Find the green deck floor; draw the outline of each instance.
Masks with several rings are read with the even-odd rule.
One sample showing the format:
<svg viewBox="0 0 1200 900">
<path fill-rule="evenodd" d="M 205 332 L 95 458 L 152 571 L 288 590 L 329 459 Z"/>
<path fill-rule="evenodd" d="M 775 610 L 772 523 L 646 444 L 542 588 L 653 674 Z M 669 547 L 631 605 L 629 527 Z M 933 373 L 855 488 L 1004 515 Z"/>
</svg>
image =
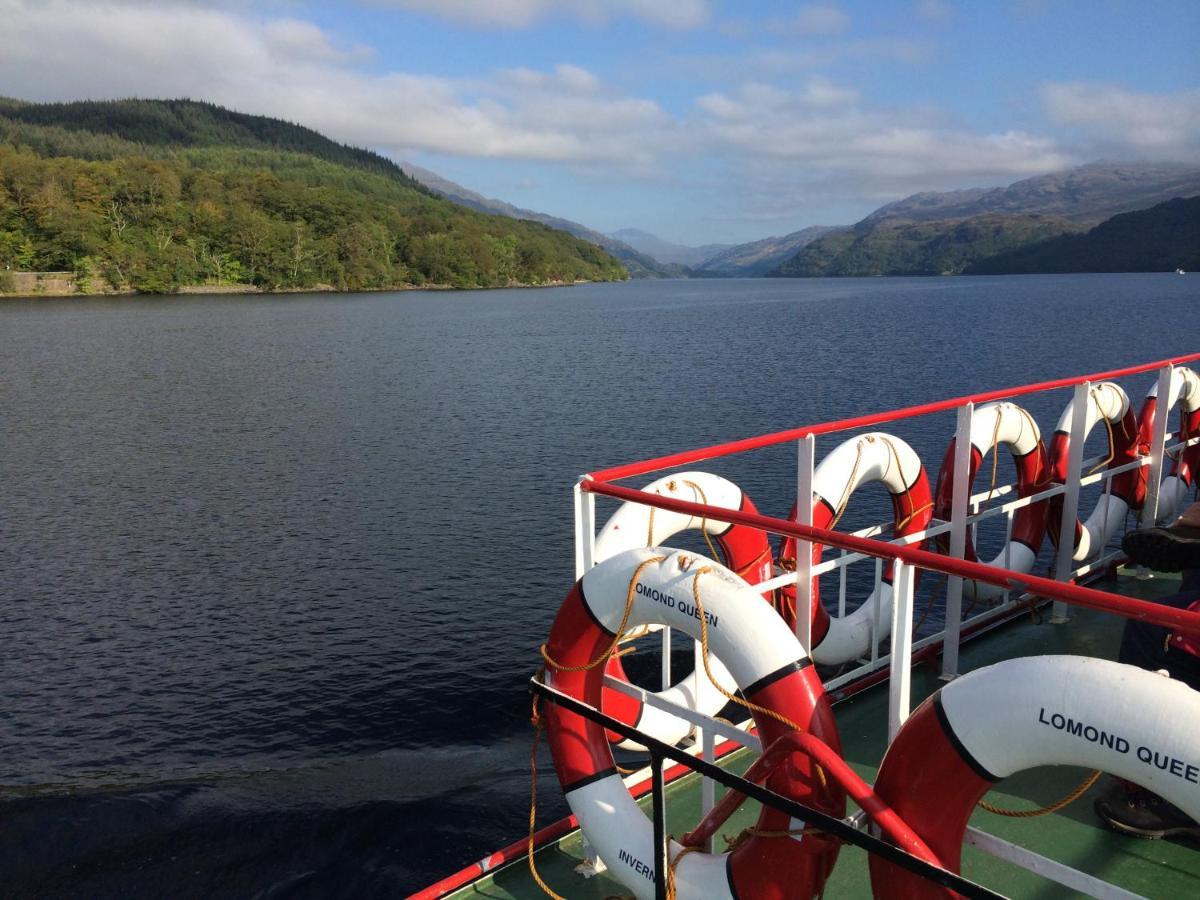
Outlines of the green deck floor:
<svg viewBox="0 0 1200 900">
<path fill-rule="evenodd" d="M 1200 843 L 1168 840 L 1147 841 L 1120 835 L 1099 826 L 1091 805 L 1107 780 L 1103 778 L 1086 795 L 1059 813 L 1034 819 L 1011 819 L 977 809 L 971 825 L 1150 898 L 1200 898 Z M 963 646 L 961 659 L 963 672 L 1017 655 L 1072 654 L 1115 658 L 1122 624 L 1116 617 L 1084 610 L 1071 610 L 1072 621 L 1064 626 L 1023 619 Z M 886 745 L 887 685 L 872 689 L 835 707 L 845 757 L 865 780 L 872 781 Z M 537 854 L 538 868 L 546 882 L 568 899 L 630 897 L 621 884 L 603 874 L 585 880 L 573 870 L 580 860 L 581 837 L 577 832 Z M 986 798 L 995 806 L 1021 810 L 1043 806 L 1060 799 L 1087 776 L 1086 770 L 1067 767 L 1046 767 L 1023 772 L 1006 780 Z M 964 875 L 1012 898 L 1061 898 L 1081 895 L 967 846 L 962 857 Z M 542 896 L 523 859 L 452 895 L 458 897 L 529 898 Z M 865 850 L 844 845 L 823 896 L 830 899 L 871 897 Z M 668 831 L 679 835 L 693 827 L 700 817 L 699 778 L 693 775 L 667 787 Z M 1177 591 L 1178 577 L 1162 576 L 1142 581 L 1123 571 L 1118 581 L 1099 584 L 1103 589 L 1149 599 Z M 913 706 L 940 686 L 934 668 L 922 667 L 913 672 Z M 749 801 L 727 824 L 723 834 L 734 835 L 758 818 L 757 804 Z M 753 757 L 742 751 L 722 764 L 740 774 Z"/>
</svg>

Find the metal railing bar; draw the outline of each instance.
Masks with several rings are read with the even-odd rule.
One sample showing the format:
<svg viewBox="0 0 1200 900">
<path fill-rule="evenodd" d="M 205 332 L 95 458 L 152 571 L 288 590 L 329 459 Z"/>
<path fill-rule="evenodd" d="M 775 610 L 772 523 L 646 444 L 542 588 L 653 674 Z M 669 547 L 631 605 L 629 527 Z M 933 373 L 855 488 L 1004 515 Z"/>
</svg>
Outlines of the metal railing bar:
<svg viewBox="0 0 1200 900">
<path fill-rule="evenodd" d="M 845 821 L 790 799 L 656 739 L 532 677 L 529 683 L 530 690 L 544 699 L 647 747 L 653 756 L 670 759 L 762 803 L 880 857 L 928 880 L 958 892 L 964 896 L 984 900 L 1007 900 L 1004 896 L 946 869 L 939 867 L 907 853 L 894 845 L 855 829 Z M 656 822 L 656 839 L 659 827 Z"/>
<path fill-rule="evenodd" d="M 1073 604 L 1102 610 L 1138 620 L 1166 626 L 1192 634 L 1200 634 L 1200 613 L 1177 609 L 1029 574 L 1018 573 L 981 563 L 957 559 L 917 548 L 860 538 L 829 530 L 756 514 L 725 510 L 725 516 L 734 523 L 755 527 L 773 534 L 790 535 L 831 546 L 848 549 L 880 558 L 899 559 L 928 570 L 996 585 L 1002 588 L 1011 587 Z M 662 509 L 709 517 L 715 507 L 655 494 L 651 504 Z M 644 494 L 633 489 L 595 480 L 583 482 L 583 489 L 623 499 Z"/>
<path fill-rule="evenodd" d="M 761 743 L 757 736 L 753 735 L 742 729 L 686 707 L 667 701 L 644 689 L 605 674 L 604 679 L 605 686 L 638 700 L 645 704 L 684 720 L 724 739 L 733 741 L 761 752 Z"/>
</svg>

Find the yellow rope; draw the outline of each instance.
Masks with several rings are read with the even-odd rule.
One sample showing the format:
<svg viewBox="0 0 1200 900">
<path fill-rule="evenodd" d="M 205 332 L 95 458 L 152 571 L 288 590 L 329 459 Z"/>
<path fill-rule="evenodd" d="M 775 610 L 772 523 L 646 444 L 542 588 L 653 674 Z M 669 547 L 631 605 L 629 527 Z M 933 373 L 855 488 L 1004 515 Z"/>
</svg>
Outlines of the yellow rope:
<svg viewBox="0 0 1200 900">
<path fill-rule="evenodd" d="M 1076 789 L 1057 802 L 1037 809 L 1029 810 L 1012 810 L 994 806 L 982 800 L 977 804 L 982 808 L 996 815 L 1014 818 L 1034 818 L 1054 813 L 1071 804 L 1089 790 L 1101 775 L 1101 770 L 1094 770 Z"/>
<path fill-rule="evenodd" d="M 535 695 L 533 702 L 532 714 L 535 733 L 530 755 L 531 785 L 531 798 L 529 820 L 529 832 L 527 844 L 527 858 L 530 871 L 535 881 L 544 893 L 555 900 L 566 900 L 556 892 L 542 879 L 537 869 L 534 857 L 534 837 L 536 830 L 537 792 L 537 752 L 542 732 L 542 727 L 537 709 L 538 699 Z"/>
<path fill-rule="evenodd" d="M 670 860 L 667 871 L 666 888 L 666 896 L 667 900 L 675 900 L 676 896 L 676 867 L 683 858 L 691 853 L 700 851 L 700 847 L 682 847 L 680 851 L 674 858 Z M 668 835 L 668 846 L 673 836 Z"/>
<path fill-rule="evenodd" d="M 642 571 L 650 564 L 663 561 L 667 557 L 655 556 L 643 561 L 636 569 L 630 581 L 622 618 L 612 641 L 606 650 L 587 664 L 579 666 L 565 666 L 555 661 L 549 654 L 545 642 L 540 646 L 540 652 L 547 665 L 558 671 L 571 672 L 588 671 L 603 663 L 615 653 L 631 613 L 637 584 Z M 534 858 L 534 836 L 536 829 L 537 789 L 536 781 L 537 773 L 536 753 L 540 740 L 542 728 L 538 707 L 538 700 L 536 695 L 533 700 L 531 716 L 535 732 L 530 758 L 531 780 L 531 797 L 527 854 L 530 871 L 538 886 L 553 900 L 566 900 L 562 896 L 553 891 L 539 875 Z M 537 674 L 544 672 L 544 667 Z"/>
<path fill-rule="evenodd" d="M 697 616 L 700 622 L 702 651 L 701 658 L 705 672 L 711 684 L 729 700 L 753 712 L 758 712 L 795 731 L 804 731 L 799 725 L 777 711 L 760 705 L 743 697 L 738 696 L 721 685 L 712 674 L 709 661 L 708 630 L 706 617 L 699 589 L 699 577 L 714 570 L 706 566 L 696 570 L 692 582 L 692 590 L 697 609 Z M 822 767 L 813 763 L 822 788 L 827 788 L 827 782 Z"/>
<path fill-rule="evenodd" d="M 540 646 L 539 650 L 547 665 L 558 671 L 569 672 L 588 671 L 606 661 L 616 650 L 629 619 L 632 609 L 636 586 L 642 572 L 649 565 L 665 560 L 666 556 L 655 556 L 647 559 L 638 566 L 630 580 L 623 615 L 612 641 L 607 649 L 587 664 L 575 666 L 568 666 L 558 663 L 550 657 L 545 642 Z"/>
<path fill-rule="evenodd" d="M 702 516 L 700 529 L 712 559 L 717 560 L 717 552 L 707 532 L 707 518 Z M 646 547 L 655 546 L 654 533 L 654 526 L 656 507 L 651 506 L 649 515 Z M 708 505 L 706 494 L 700 485 L 690 480 L 683 480 L 683 484 L 693 489 L 699 497 L 702 504 Z M 677 486 L 673 479 L 665 485 L 668 491 L 674 493 Z"/>
</svg>

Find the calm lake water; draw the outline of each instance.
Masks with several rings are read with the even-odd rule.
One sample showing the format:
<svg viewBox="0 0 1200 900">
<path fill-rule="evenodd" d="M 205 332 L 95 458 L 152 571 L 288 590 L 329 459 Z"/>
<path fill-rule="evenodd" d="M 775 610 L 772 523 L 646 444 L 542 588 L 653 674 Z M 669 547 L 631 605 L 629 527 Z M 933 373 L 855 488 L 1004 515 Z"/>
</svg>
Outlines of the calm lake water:
<svg viewBox="0 0 1200 900">
<path fill-rule="evenodd" d="M 585 470 L 732 438 L 977 391 L 1140 363 L 1200 349 L 1200 276 L 1116 275 L 931 279 L 675 281 L 492 292 L 0 301 L 0 684 L 0 891 L 5 896 L 391 896 L 418 888 L 523 835 L 528 811 L 528 679 L 553 616 L 572 581 L 571 484 Z M 767 514 L 786 514 L 794 487 L 794 449 L 785 447 L 704 466 L 738 480 Z M 895 429 L 919 450 L 933 479 L 954 425 L 949 415 Z M 1061 392 L 1028 405 L 1047 433 L 1070 394 Z M 564 811 L 552 774 L 541 785 L 543 823 Z M 887 508 L 882 490 L 862 500 L 859 517 Z M 1153 379 L 1145 375 L 1125 383 L 1137 403 Z"/>
</svg>

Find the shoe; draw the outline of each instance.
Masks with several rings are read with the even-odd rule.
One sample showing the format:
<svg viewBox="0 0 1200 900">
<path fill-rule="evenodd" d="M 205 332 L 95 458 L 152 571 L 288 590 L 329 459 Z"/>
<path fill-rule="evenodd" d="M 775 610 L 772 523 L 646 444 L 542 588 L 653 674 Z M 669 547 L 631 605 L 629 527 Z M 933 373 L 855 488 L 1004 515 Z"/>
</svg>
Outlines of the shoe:
<svg viewBox="0 0 1200 900">
<path fill-rule="evenodd" d="M 1176 572 L 1200 567 L 1200 504 L 1193 504 L 1175 523 L 1167 527 L 1153 527 L 1141 529 L 1126 534 L 1122 542 L 1122 549 L 1134 562 L 1155 570 L 1165 572 Z"/>
<path fill-rule="evenodd" d="M 1156 839 L 1172 836 L 1187 836 L 1200 838 L 1200 824 L 1166 800 L 1147 790 L 1118 781 L 1103 795 L 1095 801 L 1094 808 L 1100 819 L 1111 828 L 1120 832 L 1148 839 Z"/>
</svg>

